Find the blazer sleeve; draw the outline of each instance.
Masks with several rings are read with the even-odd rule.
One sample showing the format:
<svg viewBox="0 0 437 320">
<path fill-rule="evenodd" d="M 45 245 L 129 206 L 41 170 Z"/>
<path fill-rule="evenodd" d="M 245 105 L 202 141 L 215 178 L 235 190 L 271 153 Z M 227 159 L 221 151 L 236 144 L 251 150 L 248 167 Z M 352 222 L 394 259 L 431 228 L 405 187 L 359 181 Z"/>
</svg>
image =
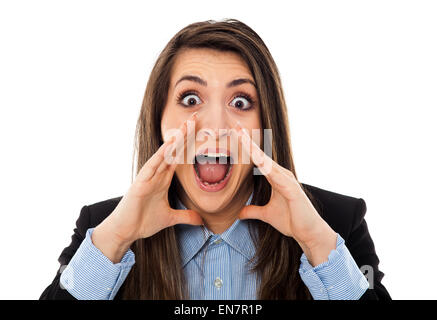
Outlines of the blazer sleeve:
<svg viewBox="0 0 437 320">
<path fill-rule="evenodd" d="M 359 199 L 355 211 L 355 217 L 351 233 L 346 241 L 346 244 L 357 264 L 367 278 L 370 286 L 361 297 L 360 300 L 392 300 L 386 288 L 382 285 L 381 281 L 384 276 L 383 272 L 379 270 L 379 259 L 376 253 L 374 243 L 371 237 L 364 217 L 366 212 L 366 204 L 363 199 Z"/>
<path fill-rule="evenodd" d="M 60 266 L 51 284 L 44 290 L 39 299 L 42 300 L 76 300 L 69 292 L 60 285 L 60 277 L 63 270 L 70 261 L 79 247 L 82 242 L 85 238 L 87 229 L 90 227 L 90 215 L 88 206 L 83 206 L 80 213 L 79 217 L 76 222 L 76 227 L 74 231 L 70 245 L 64 249 L 58 259 Z"/>
</svg>

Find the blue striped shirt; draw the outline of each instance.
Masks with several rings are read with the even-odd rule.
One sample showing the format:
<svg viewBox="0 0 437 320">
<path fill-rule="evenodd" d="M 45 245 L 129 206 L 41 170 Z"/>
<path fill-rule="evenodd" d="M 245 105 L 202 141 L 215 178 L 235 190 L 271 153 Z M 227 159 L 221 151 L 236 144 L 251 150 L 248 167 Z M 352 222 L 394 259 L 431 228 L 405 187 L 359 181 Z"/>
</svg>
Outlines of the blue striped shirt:
<svg viewBox="0 0 437 320">
<path fill-rule="evenodd" d="M 255 248 L 249 233 L 248 220 L 241 220 L 237 219 L 227 230 L 220 234 L 214 234 L 204 226 L 180 225 L 175 226 L 177 234 L 184 273 L 187 283 L 190 299 L 217 299 L 224 300 L 233 299 L 252 300 L 256 299 L 256 290 L 259 283 L 256 274 L 250 272 L 249 260 L 254 256 Z M 78 299 L 90 299 L 109 300 L 114 298 L 135 262 L 135 254 L 129 249 L 119 263 L 114 264 L 93 245 L 91 238 L 94 228 L 89 228 L 85 238 L 72 258 L 61 274 L 60 283 L 71 295 Z M 315 300 L 359 299 L 369 286 L 369 283 L 354 261 L 341 236 L 337 233 L 337 247 L 329 255 L 328 260 L 317 266 L 313 267 L 303 252 L 300 261 L 299 274 Z M 178 209 L 186 209 L 182 203 L 178 200 Z M 251 202 L 252 194 L 247 203 Z"/>
</svg>

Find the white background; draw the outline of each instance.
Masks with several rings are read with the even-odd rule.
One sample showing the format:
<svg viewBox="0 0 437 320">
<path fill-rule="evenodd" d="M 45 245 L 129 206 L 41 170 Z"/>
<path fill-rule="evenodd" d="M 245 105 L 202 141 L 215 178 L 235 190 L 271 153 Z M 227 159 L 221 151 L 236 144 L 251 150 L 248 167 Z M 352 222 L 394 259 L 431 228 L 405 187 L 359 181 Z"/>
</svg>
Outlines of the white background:
<svg viewBox="0 0 437 320">
<path fill-rule="evenodd" d="M 437 282 L 432 268 L 436 265 L 436 204 L 435 187 L 436 173 L 437 43 L 437 7 L 435 1 L 222 1 L 1 1 L 0 6 L 0 193 L 1 299 L 37 299 L 54 277 L 58 268 L 57 258 L 70 239 L 82 206 L 124 194 L 130 184 L 134 131 L 148 76 L 158 54 L 174 34 L 189 23 L 210 19 L 237 18 L 252 27 L 266 42 L 280 70 L 289 110 L 293 151 L 300 181 L 333 191 L 365 199 L 368 207 L 366 218 L 380 261 L 380 268 L 386 275 L 382 281 L 394 299 L 435 299 Z"/>
</svg>

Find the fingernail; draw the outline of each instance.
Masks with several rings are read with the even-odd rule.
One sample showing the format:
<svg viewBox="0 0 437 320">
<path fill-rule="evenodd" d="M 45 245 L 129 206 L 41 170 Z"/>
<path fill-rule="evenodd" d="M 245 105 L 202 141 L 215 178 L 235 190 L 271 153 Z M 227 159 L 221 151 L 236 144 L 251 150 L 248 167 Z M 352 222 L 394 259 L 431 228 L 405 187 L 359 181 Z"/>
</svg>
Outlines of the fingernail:
<svg viewBox="0 0 437 320">
<path fill-rule="evenodd" d="M 246 129 L 241 125 L 240 121 L 237 121 L 238 125 L 240 130 L 239 131 L 244 134 L 247 134 Z"/>
</svg>

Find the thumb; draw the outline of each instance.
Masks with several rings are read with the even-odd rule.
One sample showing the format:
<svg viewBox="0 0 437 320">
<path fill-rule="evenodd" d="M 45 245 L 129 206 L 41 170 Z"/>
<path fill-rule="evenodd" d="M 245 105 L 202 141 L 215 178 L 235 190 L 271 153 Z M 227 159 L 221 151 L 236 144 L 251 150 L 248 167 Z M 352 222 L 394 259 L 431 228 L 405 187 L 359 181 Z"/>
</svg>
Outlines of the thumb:
<svg viewBox="0 0 437 320">
<path fill-rule="evenodd" d="M 256 219 L 260 220 L 265 221 L 265 206 L 264 206 L 248 205 L 250 206 L 246 206 L 240 211 L 239 215 L 239 219 L 243 220 L 244 219 Z"/>
<path fill-rule="evenodd" d="M 172 226 L 178 224 L 202 225 L 204 224 L 203 220 L 200 215 L 196 212 L 192 210 L 186 209 L 171 209 L 170 213 L 172 217 L 171 220 L 172 222 L 170 226 Z"/>
</svg>

